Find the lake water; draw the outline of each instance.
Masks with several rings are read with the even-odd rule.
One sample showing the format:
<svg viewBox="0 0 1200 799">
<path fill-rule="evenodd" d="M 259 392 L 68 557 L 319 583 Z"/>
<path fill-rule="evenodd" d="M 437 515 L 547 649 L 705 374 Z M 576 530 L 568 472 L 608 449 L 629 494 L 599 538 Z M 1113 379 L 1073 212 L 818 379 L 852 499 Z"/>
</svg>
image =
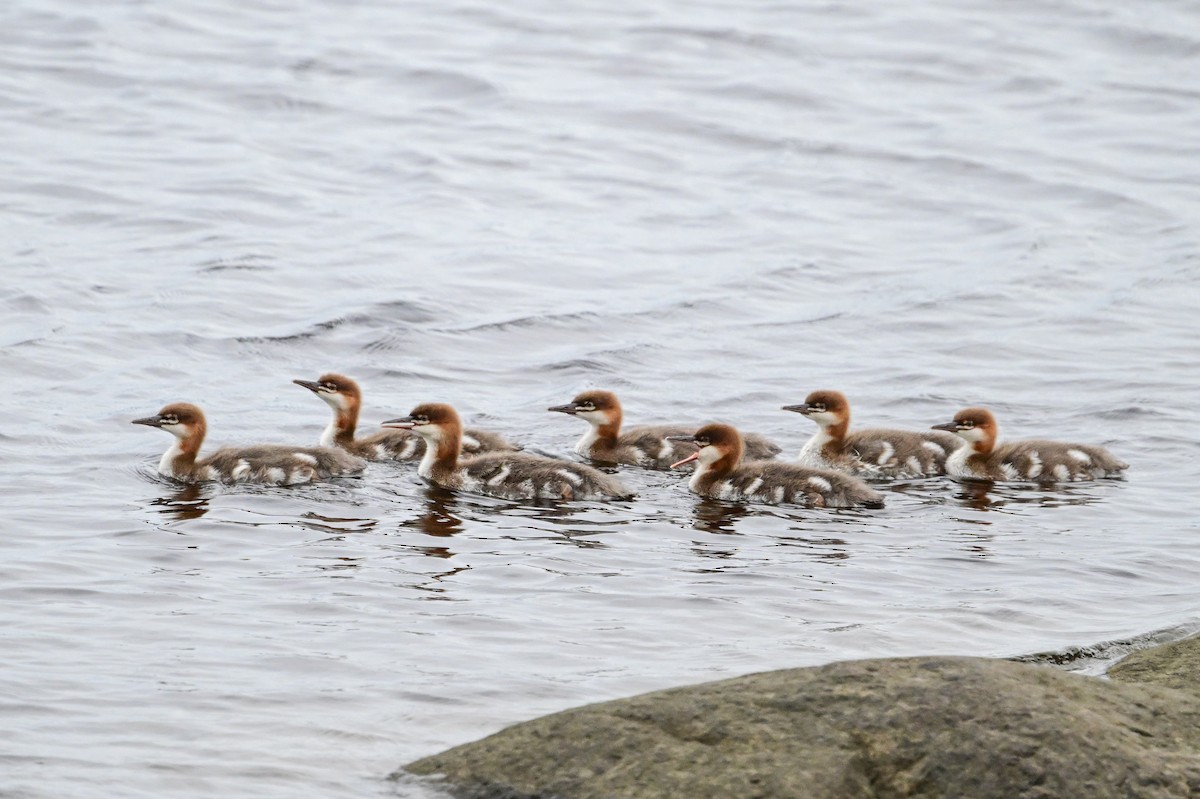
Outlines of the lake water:
<svg viewBox="0 0 1200 799">
<path fill-rule="evenodd" d="M 3 797 L 425 796 L 426 788 L 385 779 L 400 764 L 552 710 L 679 684 L 840 659 L 934 653 L 1012 656 L 1122 641 L 1097 657 L 1200 622 L 1197 460 L 1200 456 L 1200 5 L 1162 0 L 1136 4 L 933 0 L 872 8 L 822 3 L 566 2 L 183 0 L 169 3 L 14 0 L 0 10 L 0 492 L 0 793 Z M 374 465 L 363 479 L 305 488 L 179 488 L 153 473 L 169 437 L 128 423 L 170 401 L 195 401 L 209 413 L 210 443 L 316 442 L 328 409 L 291 381 L 331 370 L 358 377 L 365 390 L 364 430 L 423 401 L 452 401 L 470 423 L 500 430 L 538 452 L 568 456 L 583 424 L 544 410 L 591 386 L 619 391 L 630 422 L 722 419 L 775 437 L 794 458 L 813 425 L 778 408 L 819 387 L 846 391 L 860 424 L 927 427 L 974 403 L 993 407 L 1006 433 L 1104 444 L 1132 464 L 1128 479 L 1058 488 L 970 488 L 939 480 L 889 487 L 884 511 L 828 512 L 698 502 L 678 474 L 623 470 L 638 499 L 612 505 L 524 506 L 426 489 L 409 465 Z"/>
</svg>

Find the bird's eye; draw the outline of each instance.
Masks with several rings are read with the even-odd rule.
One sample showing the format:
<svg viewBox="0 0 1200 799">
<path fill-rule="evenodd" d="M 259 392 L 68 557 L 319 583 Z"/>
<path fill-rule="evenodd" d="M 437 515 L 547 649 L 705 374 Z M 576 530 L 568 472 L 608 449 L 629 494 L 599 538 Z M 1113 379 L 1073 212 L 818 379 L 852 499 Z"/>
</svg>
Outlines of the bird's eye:
<svg viewBox="0 0 1200 799">
<path fill-rule="evenodd" d="M 975 421 L 965 420 L 959 423 L 960 427 L 967 429 L 972 429 L 975 425 Z"/>
<path fill-rule="evenodd" d="M 589 403 L 584 403 L 579 406 L 580 410 L 587 411 L 591 411 L 595 409 L 594 403 L 587 402 Z"/>
<path fill-rule="evenodd" d="M 419 424 L 426 424 L 429 422 L 428 417 L 424 416 L 418 416 L 414 418 L 415 422 Z"/>
<path fill-rule="evenodd" d="M 177 424 L 178 420 L 176 416 L 173 415 L 163 416 L 162 422 L 168 424 Z"/>
<path fill-rule="evenodd" d="M 336 391 L 336 386 L 332 383 L 326 382 L 322 383 L 320 387 L 324 390 L 329 391 Z"/>
<path fill-rule="evenodd" d="M 816 403 L 812 406 L 814 411 L 819 412 L 826 412 L 826 405 L 823 403 Z"/>
<path fill-rule="evenodd" d="M 708 446 L 710 442 L 705 438 L 698 438 L 694 440 L 696 444 L 701 447 Z"/>
</svg>

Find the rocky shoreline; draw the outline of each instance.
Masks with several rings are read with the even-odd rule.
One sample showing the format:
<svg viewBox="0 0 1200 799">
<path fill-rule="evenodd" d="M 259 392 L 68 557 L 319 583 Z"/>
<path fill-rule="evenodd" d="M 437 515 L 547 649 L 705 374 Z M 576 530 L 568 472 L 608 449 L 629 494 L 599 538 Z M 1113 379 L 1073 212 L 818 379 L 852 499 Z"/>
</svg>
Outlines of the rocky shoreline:
<svg viewBox="0 0 1200 799">
<path fill-rule="evenodd" d="M 462 799 L 725 799 L 945 797 L 1055 799 L 1066 797 L 1168 799 L 1200 796 L 1200 636 L 1132 653 L 1108 672 L 1109 679 L 1081 676 L 1043 665 L 967 657 L 925 657 L 853 661 L 749 675 L 585 706 L 521 723 L 486 738 L 407 765 L 404 770 L 415 775 L 444 775 L 446 788 Z"/>
</svg>

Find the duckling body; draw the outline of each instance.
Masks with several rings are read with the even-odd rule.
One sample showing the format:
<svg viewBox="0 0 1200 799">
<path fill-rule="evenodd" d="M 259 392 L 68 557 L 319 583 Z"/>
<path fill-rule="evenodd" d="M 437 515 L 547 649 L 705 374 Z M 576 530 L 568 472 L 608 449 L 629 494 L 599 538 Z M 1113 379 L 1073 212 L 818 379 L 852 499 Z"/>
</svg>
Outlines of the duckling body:
<svg viewBox="0 0 1200 799">
<path fill-rule="evenodd" d="M 838 470 L 867 479 L 914 479 L 946 474 L 946 458 L 962 446 L 963 442 L 952 434 L 938 431 L 910 431 L 878 427 L 849 432 L 850 406 L 844 395 L 835 391 L 817 391 L 809 394 L 804 403 L 786 406 L 782 409 L 800 413 L 817 423 L 818 429 L 801 450 L 798 460 L 801 465 Z"/>
<path fill-rule="evenodd" d="M 963 479 L 1001 481 L 1072 482 L 1119 477 L 1128 468 L 1127 464 L 1101 446 L 1042 440 L 1024 440 L 998 444 L 999 429 L 993 414 L 985 408 L 968 408 L 957 413 L 953 421 L 933 427 L 954 433 L 968 443 L 947 459 L 947 474 Z"/>
<path fill-rule="evenodd" d="M 613 392 L 595 390 L 580 393 L 569 403 L 547 409 L 578 417 L 588 422 L 589 428 L 573 448 L 580 455 L 600 462 L 632 465 L 655 469 L 668 469 L 674 463 L 695 451 L 694 445 L 678 437 L 688 435 L 696 429 L 696 425 L 674 424 L 644 425 L 622 429 L 623 413 L 621 404 Z M 748 433 L 742 438 L 748 457 L 755 459 L 769 459 L 781 452 L 781 448 L 761 435 Z"/>
<path fill-rule="evenodd" d="M 325 447 L 339 447 L 359 457 L 372 461 L 415 461 L 421 459 L 425 451 L 424 439 L 410 431 L 399 429 L 386 429 L 361 437 L 356 437 L 357 424 L 362 403 L 362 392 L 356 381 L 336 373 L 326 373 L 318 381 L 294 380 L 296 384 L 308 389 L 329 405 L 333 412 L 333 418 L 322 434 L 320 444 Z M 462 439 L 463 453 L 470 454 L 503 451 L 515 451 L 520 449 L 497 433 L 471 428 L 463 431 Z"/>
<path fill-rule="evenodd" d="M 187 483 L 210 481 L 283 485 L 301 484 L 335 477 L 358 475 L 366 467 L 363 460 L 339 449 L 323 447 L 294 447 L 283 445 L 260 445 L 220 448 L 204 459 L 197 457 L 207 431 L 206 419 L 200 408 L 189 403 L 176 403 L 165 406 L 154 416 L 133 420 L 137 424 L 161 428 L 176 437 L 159 462 L 158 471 L 165 476 Z"/>
<path fill-rule="evenodd" d="M 740 436 L 733 426 L 712 423 L 701 428 L 691 436 L 699 450 L 673 466 L 696 461 L 697 466 L 689 482 L 689 490 L 708 498 L 771 504 L 793 504 L 817 508 L 858 507 L 883 507 L 883 496 L 858 478 L 842 472 L 776 461 L 743 461 Z"/>
<path fill-rule="evenodd" d="M 408 416 L 386 422 L 387 426 L 411 430 L 425 440 L 426 448 L 418 469 L 418 475 L 442 487 L 514 500 L 542 499 L 557 500 L 602 500 L 623 499 L 633 496 L 616 478 L 587 465 L 520 452 L 496 452 L 467 457 L 461 457 L 461 423 L 455 410 L 449 405 L 433 403 L 418 406 Z"/>
</svg>

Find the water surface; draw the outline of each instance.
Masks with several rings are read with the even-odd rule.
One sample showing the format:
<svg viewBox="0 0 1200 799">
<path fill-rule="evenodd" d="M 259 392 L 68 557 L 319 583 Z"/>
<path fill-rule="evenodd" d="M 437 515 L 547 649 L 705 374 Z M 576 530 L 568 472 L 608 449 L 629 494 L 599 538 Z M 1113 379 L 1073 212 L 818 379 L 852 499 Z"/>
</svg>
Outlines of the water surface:
<svg viewBox="0 0 1200 799">
<path fill-rule="evenodd" d="M 65 0 L 17 0 L 0 11 L 0 374 L 0 498 L 0 794 L 11 797 L 421 795 L 424 789 L 383 779 L 397 765 L 544 712 L 677 684 L 848 658 L 940 653 L 1012 656 L 1126 641 L 1200 621 L 1196 419 L 1200 193 L 1200 10 L 1168 0 L 1112 9 L 1076 2 L 921 2 L 888 9 L 662 0 L 626 10 L 604 3 L 187 2 L 85 6 Z M 581 423 L 544 410 L 591 386 L 619 391 L 631 421 L 724 420 L 774 436 L 794 456 L 812 426 L 778 408 L 819 387 L 845 390 L 861 424 L 927 427 L 969 404 L 989 404 L 1010 436 L 1050 436 L 1106 445 L 1132 464 L 1129 479 L 1051 489 L 926 481 L 889 487 L 884 511 L 835 513 L 699 502 L 677 474 L 623 471 L 639 498 L 607 506 L 530 507 L 428 489 L 406 465 L 376 465 L 363 479 L 301 488 L 181 488 L 153 474 L 168 437 L 128 423 L 170 401 L 195 401 L 209 413 L 211 443 L 316 441 L 328 409 L 290 381 L 333 369 L 354 375 L 366 388 L 365 430 L 424 401 L 451 401 L 471 423 L 495 428 L 541 453 L 568 455 Z"/>
</svg>

